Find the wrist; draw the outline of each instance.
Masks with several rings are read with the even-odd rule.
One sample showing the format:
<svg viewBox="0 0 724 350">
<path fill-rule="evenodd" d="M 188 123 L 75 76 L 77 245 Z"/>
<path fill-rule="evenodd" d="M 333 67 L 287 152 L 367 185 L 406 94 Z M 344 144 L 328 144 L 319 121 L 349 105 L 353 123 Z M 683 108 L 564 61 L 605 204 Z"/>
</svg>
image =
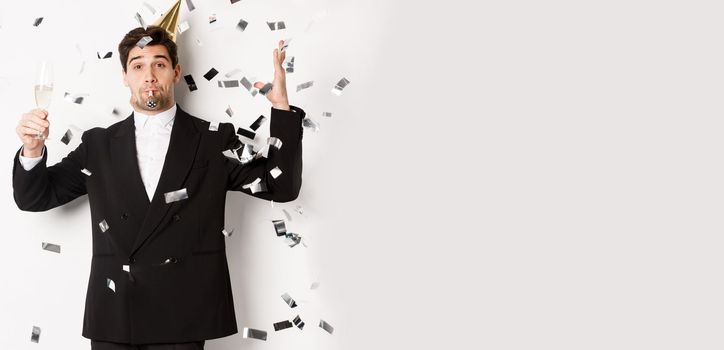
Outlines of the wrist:
<svg viewBox="0 0 724 350">
<path fill-rule="evenodd" d="M 32 158 L 42 157 L 42 152 L 43 146 L 37 147 L 33 149 L 30 149 L 24 146 L 23 150 L 21 155 L 25 157 Z"/>
</svg>

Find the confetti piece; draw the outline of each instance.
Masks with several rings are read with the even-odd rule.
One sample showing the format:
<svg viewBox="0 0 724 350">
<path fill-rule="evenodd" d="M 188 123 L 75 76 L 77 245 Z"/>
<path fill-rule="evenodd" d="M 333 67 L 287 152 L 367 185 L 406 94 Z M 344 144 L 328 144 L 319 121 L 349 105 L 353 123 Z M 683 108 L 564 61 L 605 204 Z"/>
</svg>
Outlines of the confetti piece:
<svg viewBox="0 0 724 350">
<path fill-rule="evenodd" d="M 35 19 L 34 22 L 33 26 L 37 27 L 42 23 L 43 19 L 43 17 L 39 17 Z"/>
<path fill-rule="evenodd" d="M 306 89 L 312 86 L 313 86 L 313 81 L 309 81 L 302 84 L 297 85 L 296 90 L 298 92 L 304 89 Z"/>
<path fill-rule="evenodd" d="M 112 56 L 112 51 L 107 52 L 103 57 L 101 57 L 99 52 L 97 52 L 97 55 L 98 59 L 104 59 L 111 58 Z"/>
<path fill-rule="evenodd" d="M 190 91 L 194 91 L 197 90 L 197 87 L 193 78 L 191 74 L 184 76 L 184 78 L 188 86 Z"/>
<path fill-rule="evenodd" d="M 209 81 L 215 77 L 218 73 L 218 72 L 215 68 L 211 68 L 204 76 L 204 78 L 205 78 Z"/>
<path fill-rule="evenodd" d="M 275 331 L 279 331 L 285 329 L 293 327 L 293 324 L 289 321 L 287 320 L 279 322 L 275 323 L 274 322 L 274 327 Z"/>
<path fill-rule="evenodd" d="M 84 168 L 84 169 L 81 170 L 82 173 L 88 176 L 91 176 L 92 175 L 91 171 L 88 171 L 90 170 Z"/>
<path fill-rule="evenodd" d="M 239 87 L 239 81 L 237 80 L 226 80 L 222 81 L 219 81 L 219 87 L 227 88 L 238 87 Z"/>
<path fill-rule="evenodd" d="M 298 214 L 303 215 L 303 207 L 300 205 L 296 205 L 295 208 L 295 210 Z"/>
<path fill-rule="evenodd" d="M 50 243 L 42 242 L 41 247 L 42 245 L 42 249 L 53 252 L 58 253 L 62 252 L 61 251 L 61 247 L 58 245 Z"/>
<path fill-rule="evenodd" d="M 156 11 L 148 2 L 144 2 L 143 5 L 147 8 L 148 8 L 150 12 L 154 15 L 155 15 Z"/>
<path fill-rule="evenodd" d="M 61 139 L 62 140 L 60 141 L 66 145 L 68 145 L 71 140 L 73 136 L 73 135 L 70 129 L 69 128 Z"/>
<path fill-rule="evenodd" d="M 323 117 L 330 117 L 330 118 L 332 117 L 332 113 L 330 112 L 323 112 Z"/>
<path fill-rule="evenodd" d="M 251 338 L 266 341 L 267 337 L 267 332 L 262 330 L 253 329 L 253 328 L 244 327 L 243 332 L 242 334 L 243 338 Z"/>
<path fill-rule="evenodd" d="M 222 234 L 227 237 L 229 237 L 233 234 L 234 230 L 233 227 L 232 229 L 227 231 L 228 230 L 224 229 L 222 230 Z"/>
<path fill-rule="evenodd" d="M 225 74 L 225 77 L 228 78 L 229 78 L 239 73 L 241 73 L 241 69 L 237 68 L 236 68 L 231 71 Z"/>
<path fill-rule="evenodd" d="M 308 117 L 305 117 L 302 121 L 303 126 L 306 128 L 310 129 L 315 132 L 317 132 L 319 129 L 319 124 L 313 120 Z"/>
<path fill-rule="evenodd" d="M 331 334 L 333 333 L 334 329 L 332 326 L 323 320 L 320 319 L 319 327 L 323 328 L 326 331 Z"/>
<path fill-rule="evenodd" d="M 69 102 L 77 104 L 82 104 L 84 100 L 84 98 L 90 96 L 87 94 L 73 94 L 66 92 L 64 94 L 64 99 Z"/>
<path fill-rule="evenodd" d="M 312 288 L 312 290 L 316 289 L 320 286 L 320 282 L 313 282 L 310 287 L 311 290 Z"/>
<path fill-rule="evenodd" d="M 259 91 L 262 95 L 266 95 L 272 88 L 273 87 L 272 83 L 266 83 Z"/>
<path fill-rule="evenodd" d="M 186 0 L 186 2 L 189 12 L 193 11 L 195 8 L 194 3 L 193 5 L 192 0 Z"/>
<path fill-rule="evenodd" d="M 209 131 L 218 131 L 219 123 L 220 122 L 210 122 L 209 127 Z"/>
<path fill-rule="evenodd" d="M 129 272 L 130 274 L 130 265 L 122 265 L 122 270 L 126 272 Z"/>
<path fill-rule="evenodd" d="M 279 149 L 281 148 L 283 143 L 282 142 L 279 138 L 273 137 L 269 137 L 267 140 L 267 144 L 271 146 L 277 148 L 275 149 Z"/>
<path fill-rule="evenodd" d="M 31 337 L 31 342 L 38 343 L 41 332 L 41 328 L 33 325 Z"/>
<path fill-rule="evenodd" d="M 240 30 L 242 32 L 245 30 L 248 25 L 248 22 L 243 19 L 240 19 L 237 25 L 236 24 L 236 29 Z"/>
<path fill-rule="evenodd" d="M 179 23 L 177 27 L 178 29 L 178 33 L 180 34 L 184 32 L 190 28 L 188 21 L 184 21 L 180 23 Z"/>
<path fill-rule="evenodd" d="M 230 104 L 225 111 L 226 113 L 229 117 L 233 117 L 234 112 L 233 111 L 231 107 L 230 108 Z"/>
<path fill-rule="evenodd" d="M 255 132 L 247 130 L 242 128 L 238 128 L 237 133 L 238 134 L 242 136 L 246 137 L 252 140 L 255 138 Z"/>
<path fill-rule="evenodd" d="M 274 167 L 276 168 L 272 169 L 269 171 L 272 177 L 276 179 L 276 178 L 282 174 L 282 172 L 278 167 Z"/>
<path fill-rule="evenodd" d="M 273 220 L 272 222 L 274 226 L 276 233 L 277 236 L 282 236 L 286 235 L 286 228 L 284 220 Z"/>
<path fill-rule="evenodd" d="M 109 278 L 107 278 L 107 287 L 113 291 L 115 294 L 115 285 L 114 281 Z"/>
<path fill-rule="evenodd" d="M 305 324 L 301 319 L 299 315 L 298 315 L 293 319 L 293 323 L 301 330 L 302 330 Z"/>
<path fill-rule="evenodd" d="M 139 13 L 137 13 L 135 14 L 135 18 L 139 23 L 142 28 L 147 29 L 147 26 L 145 22 Z"/>
<path fill-rule="evenodd" d="M 267 118 L 262 115 L 261 115 L 250 125 L 250 129 L 255 131 L 265 122 Z"/>
<path fill-rule="evenodd" d="M 105 219 L 99 223 L 99 227 L 100 227 L 102 233 L 105 233 L 109 228 L 109 226 Z"/>
<path fill-rule="evenodd" d="M 286 60 L 286 72 L 289 73 L 293 73 L 294 71 L 294 56 L 291 57 Z"/>
<path fill-rule="evenodd" d="M 281 297 L 282 297 L 286 304 L 291 308 L 295 308 L 297 305 L 296 303 L 288 293 L 284 293 Z"/>
<path fill-rule="evenodd" d="M 350 82 L 349 80 L 343 77 L 334 87 L 331 91 L 334 95 L 340 96 L 342 92 L 342 91 Z"/>
<path fill-rule="evenodd" d="M 253 87 L 252 85 L 246 77 L 242 77 L 241 81 L 240 81 L 243 87 L 244 86 L 247 90 L 251 91 Z"/>
<path fill-rule="evenodd" d="M 143 36 L 135 45 L 142 49 L 153 40 L 152 37 L 148 36 Z"/>
<path fill-rule="evenodd" d="M 179 190 L 168 192 L 164 194 L 166 204 L 186 199 L 188 198 L 187 188 L 184 188 Z"/>
<path fill-rule="evenodd" d="M 213 23 L 217 21 L 216 14 L 213 14 L 209 16 L 209 22 L 210 24 Z"/>
</svg>

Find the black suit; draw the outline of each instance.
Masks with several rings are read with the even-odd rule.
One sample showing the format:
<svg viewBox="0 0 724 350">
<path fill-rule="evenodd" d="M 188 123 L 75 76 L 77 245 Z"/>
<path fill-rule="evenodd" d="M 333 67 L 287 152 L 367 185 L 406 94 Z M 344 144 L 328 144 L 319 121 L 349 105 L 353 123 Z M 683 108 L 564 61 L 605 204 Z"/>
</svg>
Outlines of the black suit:
<svg viewBox="0 0 724 350">
<path fill-rule="evenodd" d="M 209 123 L 190 115 L 178 108 L 162 173 L 153 199 L 149 202 L 138 168 L 133 115 L 107 128 L 93 128 L 83 134 L 82 143 L 59 163 L 46 168 L 47 153 L 39 164 L 29 171 L 23 169 L 16 154 L 13 175 L 14 196 L 19 209 L 29 211 L 45 211 L 87 194 L 91 210 L 93 255 L 87 293 L 82 336 L 90 339 L 131 344 L 172 343 L 190 342 L 227 336 L 237 332 L 228 267 L 225 252 L 224 219 L 227 190 L 251 192 L 241 187 L 260 177 L 268 191 L 254 193 L 255 197 L 284 203 L 297 198 L 301 185 L 302 157 L 302 120 L 305 111 L 292 106 L 292 112 L 272 109 L 269 133 L 283 142 L 280 149 L 270 148 L 267 158 L 260 158 L 244 165 L 223 155 L 223 151 L 233 147 L 236 138 L 233 124 L 221 123 L 217 131 L 209 131 Z M 167 204 L 163 193 L 187 189 L 188 198 Z M 268 171 L 278 166 L 284 172 L 275 179 Z M 110 228 L 104 233 L 99 225 L 104 219 Z M 107 278 L 115 283 L 115 292 L 108 287 Z M 91 177 L 81 173 L 84 168 L 92 172 Z M 130 273 L 123 270 L 123 265 L 129 265 Z"/>
</svg>

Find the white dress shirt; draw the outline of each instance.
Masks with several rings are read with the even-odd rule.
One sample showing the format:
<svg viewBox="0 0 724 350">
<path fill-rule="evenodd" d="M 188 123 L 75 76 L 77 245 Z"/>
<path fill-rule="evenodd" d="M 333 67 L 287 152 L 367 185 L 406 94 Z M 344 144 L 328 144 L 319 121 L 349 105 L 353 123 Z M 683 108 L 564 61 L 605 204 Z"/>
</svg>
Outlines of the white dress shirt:
<svg viewBox="0 0 724 350">
<path fill-rule="evenodd" d="M 134 118 L 137 156 L 139 171 L 149 199 L 152 200 L 154 194 L 160 178 L 169 144 L 172 129 L 177 109 L 175 103 L 172 108 L 153 116 L 149 116 L 135 110 Z M 25 170 L 30 170 L 42 160 L 42 156 L 31 158 L 22 156 L 22 149 L 18 159 Z"/>
</svg>

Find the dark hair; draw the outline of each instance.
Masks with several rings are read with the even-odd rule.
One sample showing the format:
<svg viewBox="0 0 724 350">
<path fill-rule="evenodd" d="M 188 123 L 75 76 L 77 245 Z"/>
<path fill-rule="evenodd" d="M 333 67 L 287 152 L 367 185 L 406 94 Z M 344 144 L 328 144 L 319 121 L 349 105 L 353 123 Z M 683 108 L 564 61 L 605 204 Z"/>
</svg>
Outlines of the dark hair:
<svg viewBox="0 0 724 350">
<path fill-rule="evenodd" d="M 133 29 L 126 34 L 119 44 L 118 50 L 124 73 L 127 71 L 127 61 L 130 50 L 137 44 L 139 40 L 146 36 L 150 36 L 153 40 L 146 45 L 162 45 L 166 47 L 172 62 L 172 67 L 175 68 L 178 63 L 177 48 L 176 44 L 171 38 L 170 34 L 163 28 L 156 26 L 148 26 L 147 29 L 140 27 Z"/>
</svg>

